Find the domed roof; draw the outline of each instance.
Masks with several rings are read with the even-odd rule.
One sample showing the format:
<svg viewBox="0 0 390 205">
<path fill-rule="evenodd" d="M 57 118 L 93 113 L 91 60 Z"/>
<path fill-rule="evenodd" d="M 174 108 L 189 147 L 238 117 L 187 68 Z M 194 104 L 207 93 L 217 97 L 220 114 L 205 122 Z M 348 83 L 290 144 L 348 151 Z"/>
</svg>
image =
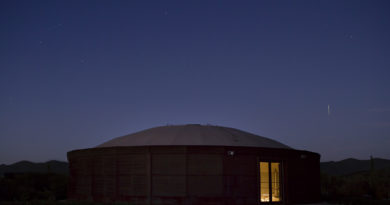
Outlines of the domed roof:
<svg viewBox="0 0 390 205">
<path fill-rule="evenodd" d="M 212 146 L 235 146 L 254 147 L 277 148 L 291 149 L 291 148 L 281 143 L 271 139 L 232 128 L 218 126 L 191 124 L 187 125 L 164 126 L 152 128 L 120 137 L 115 138 L 96 147 L 136 146 L 170 145 L 189 145 Z"/>
</svg>

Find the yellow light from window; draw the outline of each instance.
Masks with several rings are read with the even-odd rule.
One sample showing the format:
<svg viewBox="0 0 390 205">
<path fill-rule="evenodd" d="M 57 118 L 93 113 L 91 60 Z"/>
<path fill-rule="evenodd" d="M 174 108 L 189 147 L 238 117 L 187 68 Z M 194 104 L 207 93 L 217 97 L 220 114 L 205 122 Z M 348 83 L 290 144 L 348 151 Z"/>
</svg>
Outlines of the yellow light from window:
<svg viewBox="0 0 390 205">
<path fill-rule="evenodd" d="M 270 201 L 269 186 L 269 163 L 267 162 L 260 162 L 260 201 L 263 202 L 268 202 Z"/>
<path fill-rule="evenodd" d="M 278 202 L 282 201 L 281 193 L 280 168 L 280 163 L 278 162 L 260 162 L 260 201 L 263 202 Z"/>
<path fill-rule="evenodd" d="M 281 201 L 280 186 L 280 163 L 272 162 L 271 165 L 271 178 L 272 196 L 272 200 L 273 202 L 277 202 Z"/>
</svg>

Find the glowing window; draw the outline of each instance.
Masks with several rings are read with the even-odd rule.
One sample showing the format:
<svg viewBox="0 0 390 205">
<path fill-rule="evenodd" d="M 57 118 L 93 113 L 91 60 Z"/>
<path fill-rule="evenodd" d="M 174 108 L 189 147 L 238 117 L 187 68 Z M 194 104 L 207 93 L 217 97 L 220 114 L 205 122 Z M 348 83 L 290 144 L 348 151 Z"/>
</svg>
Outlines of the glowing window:
<svg viewBox="0 0 390 205">
<path fill-rule="evenodd" d="M 261 202 L 268 202 L 270 201 L 269 188 L 269 163 L 267 162 L 260 162 L 260 198 Z"/>
<path fill-rule="evenodd" d="M 260 202 L 280 202 L 282 199 L 281 192 L 280 167 L 280 163 L 278 162 L 260 162 Z"/>
</svg>

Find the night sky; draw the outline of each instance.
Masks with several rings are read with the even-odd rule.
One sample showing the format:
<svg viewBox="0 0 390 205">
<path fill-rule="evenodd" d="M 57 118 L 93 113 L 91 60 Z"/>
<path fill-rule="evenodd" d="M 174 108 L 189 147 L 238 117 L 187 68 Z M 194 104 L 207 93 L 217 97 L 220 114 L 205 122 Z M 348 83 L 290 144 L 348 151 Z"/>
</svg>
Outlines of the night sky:
<svg viewBox="0 0 390 205">
<path fill-rule="evenodd" d="M 196 123 L 232 127 L 274 139 L 292 147 L 320 153 L 322 161 L 339 160 L 351 157 L 365 160 L 371 156 L 390 159 L 390 1 L 354 1 L 230 1 L 0 1 L 0 163 L 12 163 L 22 160 L 40 162 L 53 159 L 66 161 L 66 151 L 93 147 L 113 138 L 156 126 Z"/>
</svg>

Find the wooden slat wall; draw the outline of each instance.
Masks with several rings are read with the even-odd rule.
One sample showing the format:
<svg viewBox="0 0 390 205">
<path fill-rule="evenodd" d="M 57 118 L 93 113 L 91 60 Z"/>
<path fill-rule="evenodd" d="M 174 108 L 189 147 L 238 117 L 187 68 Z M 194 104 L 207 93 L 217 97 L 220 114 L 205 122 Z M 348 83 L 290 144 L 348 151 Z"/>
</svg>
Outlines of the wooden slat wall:
<svg viewBox="0 0 390 205">
<path fill-rule="evenodd" d="M 311 202 L 318 201 L 320 197 L 319 186 L 319 155 L 314 153 L 295 150 L 231 147 L 195 146 L 158 146 L 154 147 L 133 147 L 99 148 L 68 152 L 68 158 L 70 165 L 69 198 L 74 199 L 108 202 L 117 201 L 127 201 L 138 204 L 258 204 L 258 160 L 277 160 L 283 162 L 283 174 L 285 195 L 283 200 L 288 203 Z M 226 151 L 234 151 L 235 155 L 228 155 Z M 303 153 L 306 157 L 302 158 Z"/>
</svg>

